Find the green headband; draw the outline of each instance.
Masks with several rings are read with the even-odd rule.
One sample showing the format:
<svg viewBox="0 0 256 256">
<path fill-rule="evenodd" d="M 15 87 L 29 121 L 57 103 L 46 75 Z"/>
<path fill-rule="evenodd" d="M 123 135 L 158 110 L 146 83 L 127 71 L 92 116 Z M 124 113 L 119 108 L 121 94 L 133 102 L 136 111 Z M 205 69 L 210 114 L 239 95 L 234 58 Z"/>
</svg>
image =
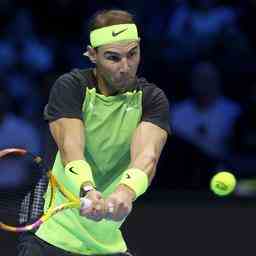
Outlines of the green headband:
<svg viewBox="0 0 256 256">
<path fill-rule="evenodd" d="M 109 44 L 125 40 L 139 40 L 137 28 L 135 24 L 117 24 L 119 25 L 115 25 L 109 26 L 94 30 L 90 33 L 90 38 L 91 46 L 94 48 L 102 45 Z"/>
</svg>

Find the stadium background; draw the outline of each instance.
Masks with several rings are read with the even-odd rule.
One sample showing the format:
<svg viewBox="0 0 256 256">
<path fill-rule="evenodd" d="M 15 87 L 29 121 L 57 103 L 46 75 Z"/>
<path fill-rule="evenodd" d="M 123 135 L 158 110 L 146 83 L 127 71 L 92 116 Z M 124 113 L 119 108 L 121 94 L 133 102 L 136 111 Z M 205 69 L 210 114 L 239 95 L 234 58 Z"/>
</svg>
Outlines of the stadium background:
<svg viewBox="0 0 256 256">
<path fill-rule="evenodd" d="M 255 0 L 187 0 L 137 1 L 77 1 L 66 0 L 36 1 L 0 0 L 0 148 L 15 146 L 25 147 L 37 153 L 43 153 L 46 125 L 42 118 L 43 108 L 47 101 L 50 88 L 57 77 L 75 67 L 84 68 L 89 67 L 90 63 L 82 54 L 88 42 L 87 27 L 88 20 L 95 11 L 107 8 L 125 9 L 133 13 L 138 23 L 141 36 L 142 60 L 139 73 L 164 90 L 170 102 L 173 135 L 169 139 L 160 161 L 157 175 L 149 193 L 138 201 L 124 228 L 128 243 L 138 255 L 211 255 L 238 255 L 238 251 L 242 249 L 243 255 L 249 255 L 254 243 L 255 215 L 255 203 L 256 187 L 251 182 L 255 176 L 256 168 L 255 156 L 256 150 L 256 83 L 255 74 L 256 62 L 255 58 L 256 36 L 254 29 L 256 4 Z M 239 180 L 237 191 L 233 197 L 222 199 L 215 198 L 208 190 L 209 179 L 217 170 L 230 169 L 236 174 Z M 11 162 L 7 169 L 1 170 L 0 187 L 4 189 L 9 186 L 19 186 L 28 181 L 30 177 L 8 177 L 8 168 L 26 168 L 26 166 L 13 166 Z M 17 237 L 0 232 L 0 247 L 2 255 L 15 255 L 15 248 Z"/>
</svg>

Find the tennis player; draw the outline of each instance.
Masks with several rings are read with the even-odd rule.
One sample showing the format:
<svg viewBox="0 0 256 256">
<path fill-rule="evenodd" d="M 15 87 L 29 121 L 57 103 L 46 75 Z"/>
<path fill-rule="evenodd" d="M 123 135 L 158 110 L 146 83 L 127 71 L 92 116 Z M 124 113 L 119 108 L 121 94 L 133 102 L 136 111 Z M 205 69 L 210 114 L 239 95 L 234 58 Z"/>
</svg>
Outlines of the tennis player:
<svg viewBox="0 0 256 256">
<path fill-rule="evenodd" d="M 76 255 L 129 255 L 120 227 L 129 214 L 136 199 L 146 192 L 155 174 L 158 160 L 166 142 L 169 131 L 169 111 L 168 100 L 161 89 L 136 75 L 140 59 L 140 40 L 137 27 L 131 14 L 125 11 L 115 10 L 105 10 L 96 13 L 92 18 L 90 25 L 90 43 L 85 54 L 95 64 L 95 68 L 82 70 L 76 69 L 63 75 L 57 80 L 52 88 L 44 114 L 49 126 L 54 141 L 57 146 L 55 151 L 48 152 L 53 159 L 52 166 L 53 173 L 61 183 L 76 195 L 80 195 L 85 199 L 80 211 L 74 210 L 67 210 L 59 213 L 43 224 L 34 234 L 27 236 L 20 245 L 20 256 L 42 256 L 49 255 L 53 256 Z M 58 194 L 57 202 L 61 203 L 64 199 Z M 45 196 L 49 200 L 47 192 Z"/>
</svg>

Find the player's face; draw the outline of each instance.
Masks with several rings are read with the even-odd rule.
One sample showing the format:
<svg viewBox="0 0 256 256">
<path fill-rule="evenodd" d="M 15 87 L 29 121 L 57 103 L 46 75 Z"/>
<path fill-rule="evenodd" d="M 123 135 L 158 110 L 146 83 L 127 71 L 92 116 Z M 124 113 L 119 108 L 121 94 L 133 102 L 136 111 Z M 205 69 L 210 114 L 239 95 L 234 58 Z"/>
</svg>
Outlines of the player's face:
<svg viewBox="0 0 256 256">
<path fill-rule="evenodd" d="M 139 42 L 135 41 L 130 42 L 126 42 L 111 44 L 99 47 L 96 56 L 96 61 L 97 73 L 101 76 L 109 90 L 112 92 L 116 92 L 121 93 L 131 90 L 134 86 L 138 67 L 140 60 L 140 49 Z"/>
</svg>

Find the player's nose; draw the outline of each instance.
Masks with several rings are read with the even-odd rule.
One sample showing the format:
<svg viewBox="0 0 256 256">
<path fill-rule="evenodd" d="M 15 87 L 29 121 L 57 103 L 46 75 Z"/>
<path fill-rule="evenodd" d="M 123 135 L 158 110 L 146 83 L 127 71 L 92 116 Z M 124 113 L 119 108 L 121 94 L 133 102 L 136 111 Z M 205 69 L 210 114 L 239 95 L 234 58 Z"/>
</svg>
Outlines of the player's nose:
<svg viewBox="0 0 256 256">
<path fill-rule="evenodd" d="M 123 73 L 127 73 L 129 71 L 129 67 L 128 62 L 126 58 L 123 58 L 121 61 L 120 66 L 121 64 L 120 68 L 120 72 Z"/>
</svg>

